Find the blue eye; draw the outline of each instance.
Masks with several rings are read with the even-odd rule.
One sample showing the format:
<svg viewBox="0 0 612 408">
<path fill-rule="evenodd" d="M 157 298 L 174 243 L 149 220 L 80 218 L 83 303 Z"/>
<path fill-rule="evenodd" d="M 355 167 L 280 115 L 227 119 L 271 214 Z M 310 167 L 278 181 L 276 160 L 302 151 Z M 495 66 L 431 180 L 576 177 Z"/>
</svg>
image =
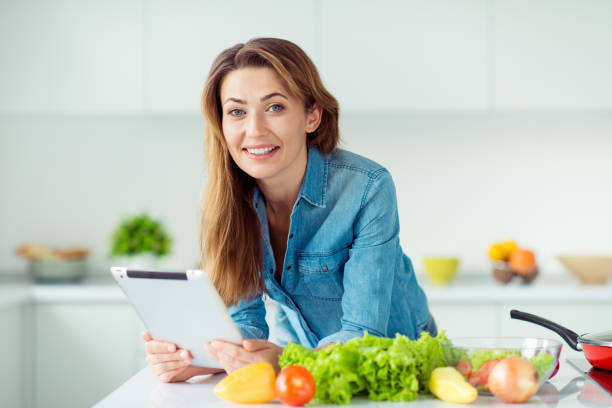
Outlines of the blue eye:
<svg viewBox="0 0 612 408">
<path fill-rule="evenodd" d="M 283 110 L 285 108 L 282 105 L 278 104 L 273 104 L 269 109 L 270 111 L 275 112 L 279 112 Z"/>
<path fill-rule="evenodd" d="M 229 110 L 229 114 L 233 116 L 240 116 L 244 114 L 245 113 L 244 110 L 240 109 L 234 109 L 230 111 Z"/>
</svg>

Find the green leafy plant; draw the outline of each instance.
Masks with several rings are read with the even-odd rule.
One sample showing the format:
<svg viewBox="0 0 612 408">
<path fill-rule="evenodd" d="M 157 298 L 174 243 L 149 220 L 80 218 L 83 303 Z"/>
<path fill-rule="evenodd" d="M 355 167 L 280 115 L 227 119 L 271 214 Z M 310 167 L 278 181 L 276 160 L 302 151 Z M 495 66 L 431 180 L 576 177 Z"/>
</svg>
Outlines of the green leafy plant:
<svg viewBox="0 0 612 408">
<path fill-rule="evenodd" d="M 124 219 L 112 235 L 110 257 L 133 256 L 143 254 L 151 254 L 157 257 L 162 257 L 169 254 L 171 247 L 172 240 L 160 221 L 153 219 L 145 213 L 128 217 Z"/>
</svg>

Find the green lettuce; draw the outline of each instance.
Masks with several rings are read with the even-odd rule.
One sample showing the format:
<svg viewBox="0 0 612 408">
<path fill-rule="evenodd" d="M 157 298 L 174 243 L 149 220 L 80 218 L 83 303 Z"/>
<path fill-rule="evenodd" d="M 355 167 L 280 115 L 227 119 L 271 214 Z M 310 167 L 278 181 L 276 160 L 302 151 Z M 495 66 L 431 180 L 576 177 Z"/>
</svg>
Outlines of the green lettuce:
<svg viewBox="0 0 612 408">
<path fill-rule="evenodd" d="M 537 371 L 540 377 L 544 377 L 548 371 L 551 367 L 555 359 L 551 354 L 545 353 L 540 353 L 530 358 L 529 361 L 533 364 Z"/>
<path fill-rule="evenodd" d="M 344 344 L 335 344 L 317 351 L 292 343 L 287 345 L 279 359 L 279 365 L 283 368 L 289 365 L 302 365 L 312 373 L 316 383 L 315 401 L 334 404 L 348 404 L 353 396 L 363 395 L 372 400 L 409 401 L 418 398 L 418 392 L 429 392 L 428 383 L 432 371 L 437 367 L 446 365 L 441 345 L 451 344 L 442 331 L 434 338 L 424 331 L 416 341 L 399 334 L 393 339 L 371 336 L 366 332 L 363 337 L 351 339 Z"/>
</svg>

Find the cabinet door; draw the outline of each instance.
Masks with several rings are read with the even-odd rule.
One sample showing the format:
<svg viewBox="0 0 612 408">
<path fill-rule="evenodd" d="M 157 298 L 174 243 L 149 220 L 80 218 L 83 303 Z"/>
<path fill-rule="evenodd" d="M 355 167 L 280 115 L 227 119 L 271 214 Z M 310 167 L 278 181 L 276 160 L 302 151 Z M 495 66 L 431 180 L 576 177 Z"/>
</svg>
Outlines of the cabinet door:
<svg viewBox="0 0 612 408">
<path fill-rule="evenodd" d="M 150 71 L 151 91 L 151 109 L 155 112 L 176 112 L 199 113 L 201 94 L 206 77 L 214 59 L 221 51 L 238 43 L 243 43 L 252 38 L 268 36 L 284 38 L 296 43 L 311 55 L 314 49 L 314 0 L 294 2 L 236 0 L 228 2 L 216 2 L 186 1 L 179 4 L 169 0 L 153 0 L 150 5 L 150 51 L 146 63 Z"/>
<path fill-rule="evenodd" d="M 2 63 L 2 74 L 0 78 L 0 113 L 128 112 L 141 110 L 143 94 L 143 47 L 142 2 L 138 0 L 111 0 L 102 2 L 90 0 L 27 0 L 23 1 L 3 1 L 0 16 L 0 59 Z"/>
<path fill-rule="evenodd" d="M 487 12 L 485 0 L 469 1 L 448 0 L 427 2 L 412 0 L 360 1 L 320 1 L 318 16 L 319 29 L 317 45 L 319 70 L 325 83 L 338 99 L 343 111 L 368 111 L 389 112 L 407 110 L 481 110 L 487 106 Z"/>
<path fill-rule="evenodd" d="M 0 345 L 0 360 L 2 367 L 0 370 L 0 406 L 7 407 L 18 407 L 25 406 L 24 399 L 23 385 L 25 369 L 23 325 L 24 323 L 24 311 L 22 305 L 13 305 L 0 308 Z"/>
<path fill-rule="evenodd" d="M 504 109 L 612 109 L 612 83 L 609 79 L 612 71 L 612 53 L 610 47 L 612 36 L 612 1 L 578 0 L 559 1 L 555 0 L 500 0 L 495 2 L 494 60 L 495 108 Z"/>
<path fill-rule="evenodd" d="M 34 343 L 35 363 L 34 383 L 35 407 L 79 407 L 92 406 L 132 376 L 137 371 L 134 351 L 140 341 L 137 317 L 130 306 L 123 304 L 112 304 L 108 305 L 68 303 L 64 304 L 39 304 L 35 306 Z"/>
</svg>

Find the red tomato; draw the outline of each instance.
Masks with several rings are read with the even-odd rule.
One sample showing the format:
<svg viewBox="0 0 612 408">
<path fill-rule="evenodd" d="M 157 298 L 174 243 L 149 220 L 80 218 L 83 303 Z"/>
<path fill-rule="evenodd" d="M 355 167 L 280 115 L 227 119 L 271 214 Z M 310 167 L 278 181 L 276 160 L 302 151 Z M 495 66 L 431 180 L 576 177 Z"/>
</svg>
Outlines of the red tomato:
<svg viewBox="0 0 612 408">
<path fill-rule="evenodd" d="M 487 387 L 489 375 L 491 371 L 496 365 L 500 360 L 494 359 L 495 360 L 490 360 L 484 363 L 479 367 L 477 371 L 473 373 L 469 376 L 468 381 L 471 385 L 476 386 L 480 385 L 481 386 Z"/>
<path fill-rule="evenodd" d="M 468 360 L 462 360 L 458 362 L 457 361 L 456 367 L 459 372 L 463 375 L 465 376 L 469 376 L 472 372 L 473 367 L 472 366 L 471 362 Z"/>
<path fill-rule="evenodd" d="M 313 377 L 307 369 L 301 366 L 288 366 L 282 370 L 278 375 L 275 382 L 275 394 L 279 401 L 285 404 L 293 406 L 300 406 L 309 402 L 313 397 L 315 393 L 315 382 Z"/>
</svg>

